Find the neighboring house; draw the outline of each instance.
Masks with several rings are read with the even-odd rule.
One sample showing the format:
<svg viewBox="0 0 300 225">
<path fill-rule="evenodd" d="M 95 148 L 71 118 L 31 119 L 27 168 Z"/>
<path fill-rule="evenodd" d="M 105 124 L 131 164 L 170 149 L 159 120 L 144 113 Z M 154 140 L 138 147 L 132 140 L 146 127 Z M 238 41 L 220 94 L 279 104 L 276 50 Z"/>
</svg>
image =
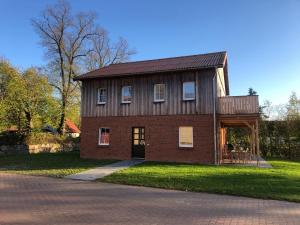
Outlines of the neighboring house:
<svg viewBox="0 0 300 225">
<path fill-rule="evenodd" d="M 221 163 L 223 158 L 222 154 L 226 139 L 226 126 L 248 126 L 252 132 L 252 150 L 253 154 L 258 151 L 259 147 L 257 143 L 258 121 L 258 96 L 229 96 L 229 89 L 227 63 L 227 52 L 217 52 L 213 53 L 153 60 L 113 64 L 80 76 L 73 80 L 82 81 L 82 101 L 81 114 L 82 118 L 81 135 L 81 157 L 86 158 L 109 159 L 130 159 L 136 157 L 151 161 L 167 161 L 205 163 Z"/>
<path fill-rule="evenodd" d="M 6 130 L 7 132 L 11 133 L 15 133 L 19 131 L 17 126 L 13 126 L 15 125 L 12 126 Z"/>
<path fill-rule="evenodd" d="M 80 131 L 79 129 L 71 120 L 67 119 L 66 118 L 65 125 L 65 134 L 74 138 L 79 137 L 80 135 Z M 44 132 L 48 132 L 54 134 L 58 134 L 57 130 L 51 126 L 49 125 L 47 125 L 42 128 L 42 129 Z"/>
<path fill-rule="evenodd" d="M 57 130 L 51 126 L 49 125 L 47 125 L 43 127 L 42 130 L 44 132 L 48 132 L 54 134 L 58 134 Z"/>
<path fill-rule="evenodd" d="M 70 120 L 68 118 L 65 122 L 65 133 L 70 136 L 74 138 L 79 137 L 80 133 L 80 132 L 79 128 Z"/>
</svg>

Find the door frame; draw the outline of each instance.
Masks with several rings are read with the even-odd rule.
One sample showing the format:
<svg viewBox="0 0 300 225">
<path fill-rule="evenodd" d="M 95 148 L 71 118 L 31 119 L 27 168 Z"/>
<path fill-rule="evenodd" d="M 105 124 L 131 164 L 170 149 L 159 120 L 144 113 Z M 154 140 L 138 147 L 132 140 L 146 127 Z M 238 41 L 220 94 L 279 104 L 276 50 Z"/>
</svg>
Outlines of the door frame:
<svg viewBox="0 0 300 225">
<path fill-rule="evenodd" d="M 145 134 L 145 127 L 141 126 L 133 126 L 131 129 L 131 140 L 132 138 L 131 145 L 131 158 L 143 158 L 144 160 L 145 156 L 145 137 L 146 139 Z M 134 156 L 134 141 L 136 140 L 140 140 L 138 141 L 142 140 L 144 141 L 144 145 L 136 145 L 139 146 L 143 146 L 143 157 Z M 138 139 L 135 139 L 134 137 L 134 133 L 135 135 L 134 130 L 136 128 L 140 129 L 139 130 L 138 136 L 139 135 Z M 144 138 L 141 138 L 142 133 L 144 136 Z M 143 132 L 140 131 L 143 130 Z"/>
</svg>

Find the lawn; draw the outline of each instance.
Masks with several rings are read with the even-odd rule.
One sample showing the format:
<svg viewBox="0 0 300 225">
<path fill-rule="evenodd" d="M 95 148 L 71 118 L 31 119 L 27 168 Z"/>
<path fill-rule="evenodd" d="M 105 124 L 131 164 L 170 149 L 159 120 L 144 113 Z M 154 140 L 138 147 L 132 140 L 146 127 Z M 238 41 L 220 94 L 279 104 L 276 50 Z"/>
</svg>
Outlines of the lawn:
<svg viewBox="0 0 300 225">
<path fill-rule="evenodd" d="M 147 162 L 116 173 L 101 179 L 100 181 L 125 184 L 164 188 L 198 192 L 204 192 L 226 194 L 253 197 L 259 198 L 284 200 L 300 202 L 300 162 L 283 161 L 279 160 L 268 161 L 273 165 L 272 169 L 257 168 L 253 167 L 231 166 L 198 165 L 170 163 L 163 163 Z"/>
<path fill-rule="evenodd" d="M 61 177 L 72 174 L 81 172 L 85 170 L 99 166 L 102 166 L 113 162 L 115 161 L 109 160 L 97 160 L 81 159 L 79 156 L 79 152 L 67 152 L 63 153 L 44 153 L 25 155 L 16 155 L 0 156 L 0 172 L 6 172 L 23 174 L 32 175 L 36 175 L 56 177 Z"/>
</svg>

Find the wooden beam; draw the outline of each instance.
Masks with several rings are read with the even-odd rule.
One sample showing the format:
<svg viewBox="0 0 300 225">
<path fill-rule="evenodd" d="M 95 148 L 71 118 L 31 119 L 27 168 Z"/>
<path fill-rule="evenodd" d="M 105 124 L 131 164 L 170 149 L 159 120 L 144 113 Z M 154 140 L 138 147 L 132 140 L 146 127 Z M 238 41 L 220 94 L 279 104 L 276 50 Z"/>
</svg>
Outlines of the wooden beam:
<svg viewBox="0 0 300 225">
<path fill-rule="evenodd" d="M 249 128 L 252 130 L 252 126 L 246 121 L 243 123 Z"/>
</svg>

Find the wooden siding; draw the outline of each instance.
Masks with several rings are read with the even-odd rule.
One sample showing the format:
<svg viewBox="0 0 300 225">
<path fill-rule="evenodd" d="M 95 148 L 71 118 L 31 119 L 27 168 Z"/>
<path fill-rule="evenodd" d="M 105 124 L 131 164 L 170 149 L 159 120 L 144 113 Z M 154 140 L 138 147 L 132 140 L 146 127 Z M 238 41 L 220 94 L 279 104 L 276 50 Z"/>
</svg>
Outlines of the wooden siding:
<svg viewBox="0 0 300 225">
<path fill-rule="evenodd" d="M 221 114 L 230 114 L 234 115 L 239 114 L 255 114 L 259 113 L 259 107 L 258 96 L 228 96 L 224 97 L 219 97 L 218 100 L 218 113 Z"/>
<path fill-rule="evenodd" d="M 83 117 L 123 116 L 150 115 L 172 115 L 195 114 L 213 114 L 213 99 L 212 95 L 213 91 L 213 86 L 212 81 L 215 70 L 211 69 L 209 70 L 187 72 L 150 75 L 146 75 L 118 78 L 95 79 L 83 81 L 82 88 L 82 106 L 81 111 Z M 192 101 L 182 101 L 182 83 L 186 81 L 195 81 L 196 85 L 196 99 Z M 165 101 L 160 103 L 154 103 L 154 84 L 161 83 L 166 84 L 165 97 Z M 132 86 L 132 102 L 129 104 L 121 104 L 121 86 L 128 85 Z M 104 105 L 97 105 L 97 89 L 102 87 L 107 89 L 107 103 Z"/>
</svg>

